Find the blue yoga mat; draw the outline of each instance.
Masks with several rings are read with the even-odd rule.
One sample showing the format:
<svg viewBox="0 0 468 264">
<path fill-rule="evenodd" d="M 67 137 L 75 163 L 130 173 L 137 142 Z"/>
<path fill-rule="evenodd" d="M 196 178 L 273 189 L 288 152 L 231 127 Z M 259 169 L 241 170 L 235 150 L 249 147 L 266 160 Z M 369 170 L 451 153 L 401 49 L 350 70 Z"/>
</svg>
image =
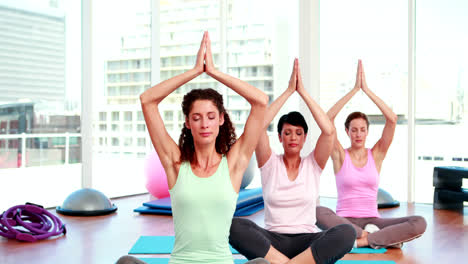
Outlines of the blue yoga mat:
<svg viewBox="0 0 468 264">
<path fill-rule="evenodd" d="M 156 209 L 145 206 L 141 206 L 137 208 L 132 211 L 144 214 L 151 214 L 168 215 L 172 215 L 172 211 L 169 209 L 170 210 L 164 209 Z"/>
<path fill-rule="evenodd" d="M 259 188 L 247 189 L 241 189 L 237 201 L 236 210 L 254 204 L 258 204 L 259 202 L 263 202 L 262 188 L 260 186 Z M 171 201 L 170 197 L 167 197 L 152 201 L 143 203 L 143 205 L 150 208 L 171 210 Z"/>
<path fill-rule="evenodd" d="M 236 210 L 252 204 L 256 204 L 260 202 L 263 202 L 263 199 L 262 188 L 260 187 L 256 188 L 250 189 L 241 189 L 238 196 Z"/>
<path fill-rule="evenodd" d="M 143 205 L 149 207 L 149 208 L 160 209 L 166 209 L 171 210 L 171 201 L 170 197 L 166 197 L 164 198 L 163 198 L 155 200 L 148 202 L 143 203 Z"/>
<path fill-rule="evenodd" d="M 264 205 L 263 201 L 258 202 L 258 203 L 247 206 L 246 206 L 235 211 L 234 216 L 248 216 L 257 212 L 263 209 Z M 151 214 L 168 215 L 172 215 L 172 210 L 170 209 L 165 209 L 151 208 L 147 206 L 141 206 L 137 208 L 132 211 L 144 214 Z"/>
<path fill-rule="evenodd" d="M 128 253 L 131 254 L 169 254 L 172 252 L 175 239 L 175 236 L 141 236 L 133 246 Z M 234 254 L 239 254 L 238 251 L 230 247 L 231 252 Z"/>
<path fill-rule="evenodd" d="M 340 264 L 395 264 L 397 263 L 393 261 L 377 260 L 339 260 L 335 263 Z M 139 258 L 143 261 L 144 261 L 149 264 L 168 264 L 169 260 L 168 258 Z M 234 263 L 237 264 L 242 264 L 248 261 L 246 260 L 248 259 L 234 259 Z"/>
<path fill-rule="evenodd" d="M 386 248 L 375 249 L 367 247 L 362 247 L 360 248 L 354 248 L 348 253 L 361 254 L 382 254 L 388 251 L 387 250 Z"/>
<path fill-rule="evenodd" d="M 253 214 L 263 209 L 264 209 L 264 203 L 265 202 L 261 201 L 260 202 L 238 209 L 237 208 L 233 216 L 248 216 Z"/>
</svg>

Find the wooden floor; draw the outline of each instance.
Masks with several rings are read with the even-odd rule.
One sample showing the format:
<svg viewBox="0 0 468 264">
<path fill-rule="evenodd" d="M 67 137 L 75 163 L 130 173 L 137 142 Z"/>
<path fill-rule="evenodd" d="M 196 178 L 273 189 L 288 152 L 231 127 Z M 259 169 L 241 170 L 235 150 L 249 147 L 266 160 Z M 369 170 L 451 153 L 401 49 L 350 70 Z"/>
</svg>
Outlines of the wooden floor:
<svg viewBox="0 0 468 264">
<path fill-rule="evenodd" d="M 133 212 L 132 210 L 148 200 L 148 194 L 112 200 L 118 207 L 118 211 L 111 215 L 95 217 L 73 217 L 58 215 L 67 225 L 67 235 L 34 243 L 19 242 L 0 237 L 0 264 L 13 264 L 32 263 L 39 264 L 66 263 L 107 264 L 114 263 L 121 255 L 125 255 L 140 235 L 174 235 L 172 217 L 168 216 L 142 215 Z M 427 230 L 423 236 L 413 241 L 406 243 L 402 249 L 390 249 L 384 254 L 348 254 L 343 259 L 382 260 L 393 260 L 397 263 L 468 263 L 468 207 L 461 211 L 433 210 L 432 205 L 403 203 L 400 207 L 389 209 L 380 210 L 382 217 L 397 217 L 409 215 L 420 215 L 426 218 L 427 224 Z M 263 226 L 264 210 L 246 218 L 248 218 Z M 321 198 L 321 204 L 335 209 L 336 199 Z M 55 213 L 55 209 L 50 211 Z"/>
</svg>

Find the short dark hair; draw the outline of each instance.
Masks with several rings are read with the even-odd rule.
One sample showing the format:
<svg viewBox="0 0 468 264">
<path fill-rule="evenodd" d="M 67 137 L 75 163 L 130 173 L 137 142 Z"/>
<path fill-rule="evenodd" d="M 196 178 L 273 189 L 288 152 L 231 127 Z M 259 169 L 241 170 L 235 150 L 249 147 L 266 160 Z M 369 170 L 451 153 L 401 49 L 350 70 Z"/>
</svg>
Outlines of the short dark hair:
<svg viewBox="0 0 468 264">
<path fill-rule="evenodd" d="M 302 114 L 296 111 L 292 111 L 287 114 L 283 115 L 279 120 L 277 126 L 278 134 L 281 134 L 283 126 L 285 123 L 296 126 L 301 126 L 304 130 L 305 135 L 308 131 L 308 127 L 306 122 Z"/>
<path fill-rule="evenodd" d="M 367 115 L 361 112 L 354 112 L 350 114 L 349 114 L 345 122 L 345 128 L 349 130 L 350 123 L 352 120 L 360 118 L 365 120 L 367 125 L 367 130 L 369 127 L 369 121 Z"/>
</svg>

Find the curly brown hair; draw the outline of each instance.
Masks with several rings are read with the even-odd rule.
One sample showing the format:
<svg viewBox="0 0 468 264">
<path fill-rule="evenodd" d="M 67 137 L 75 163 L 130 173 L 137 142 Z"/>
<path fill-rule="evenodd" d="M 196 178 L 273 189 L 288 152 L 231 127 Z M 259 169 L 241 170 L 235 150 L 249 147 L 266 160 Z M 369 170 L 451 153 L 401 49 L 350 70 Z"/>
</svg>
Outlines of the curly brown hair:
<svg viewBox="0 0 468 264">
<path fill-rule="evenodd" d="M 236 141 L 237 139 L 233 125 L 227 112 L 224 107 L 222 95 L 215 90 L 210 88 L 205 89 L 196 89 L 192 90 L 184 96 L 182 103 L 182 110 L 185 117 L 187 118 L 194 102 L 198 100 L 208 100 L 212 101 L 219 111 L 220 115 L 224 114 L 224 123 L 220 126 L 219 133 L 216 139 L 215 148 L 218 154 L 227 154 L 231 147 Z M 188 129 L 184 124 L 179 139 L 179 148 L 181 153 L 180 162 L 188 161 L 192 163 L 194 160 L 194 153 L 195 151 L 193 137 L 190 129 Z"/>
</svg>

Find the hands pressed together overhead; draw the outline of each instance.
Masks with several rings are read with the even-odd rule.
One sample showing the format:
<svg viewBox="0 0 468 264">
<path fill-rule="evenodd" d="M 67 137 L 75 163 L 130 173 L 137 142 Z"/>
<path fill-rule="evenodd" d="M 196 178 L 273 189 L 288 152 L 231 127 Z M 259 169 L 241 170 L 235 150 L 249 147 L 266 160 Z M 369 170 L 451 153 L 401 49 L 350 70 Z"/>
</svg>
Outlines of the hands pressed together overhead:
<svg viewBox="0 0 468 264">
<path fill-rule="evenodd" d="M 368 88 L 363 67 L 362 62 L 361 60 L 358 60 L 358 65 L 356 77 L 356 80 L 354 88 L 356 90 L 362 89 L 364 92 L 368 91 L 369 88 Z"/>
<path fill-rule="evenodd" d="M 293 93 L 296 91 L 300 94 L 302 94 L 305 90 L 302 79 L 301 70 L 300 72 L 299 62 L 297 58 L 294 58 L 293 68 L 287 89 L 288 92 Z"/>
<path fill-rule="evenodd" d="M 208 74 L 210 76 L 212 72 L 216 70 L 214 66 L 212 55 L 211 46 L 211 41 L 209 37 L 209 32 L 205 31 L 201 42 L 199 50 L 197 54 L 196 63 L 194 69 L 196 69 L 199 74 L 200 72 L 200 74 L 204 72 Z"/>
</svg>

